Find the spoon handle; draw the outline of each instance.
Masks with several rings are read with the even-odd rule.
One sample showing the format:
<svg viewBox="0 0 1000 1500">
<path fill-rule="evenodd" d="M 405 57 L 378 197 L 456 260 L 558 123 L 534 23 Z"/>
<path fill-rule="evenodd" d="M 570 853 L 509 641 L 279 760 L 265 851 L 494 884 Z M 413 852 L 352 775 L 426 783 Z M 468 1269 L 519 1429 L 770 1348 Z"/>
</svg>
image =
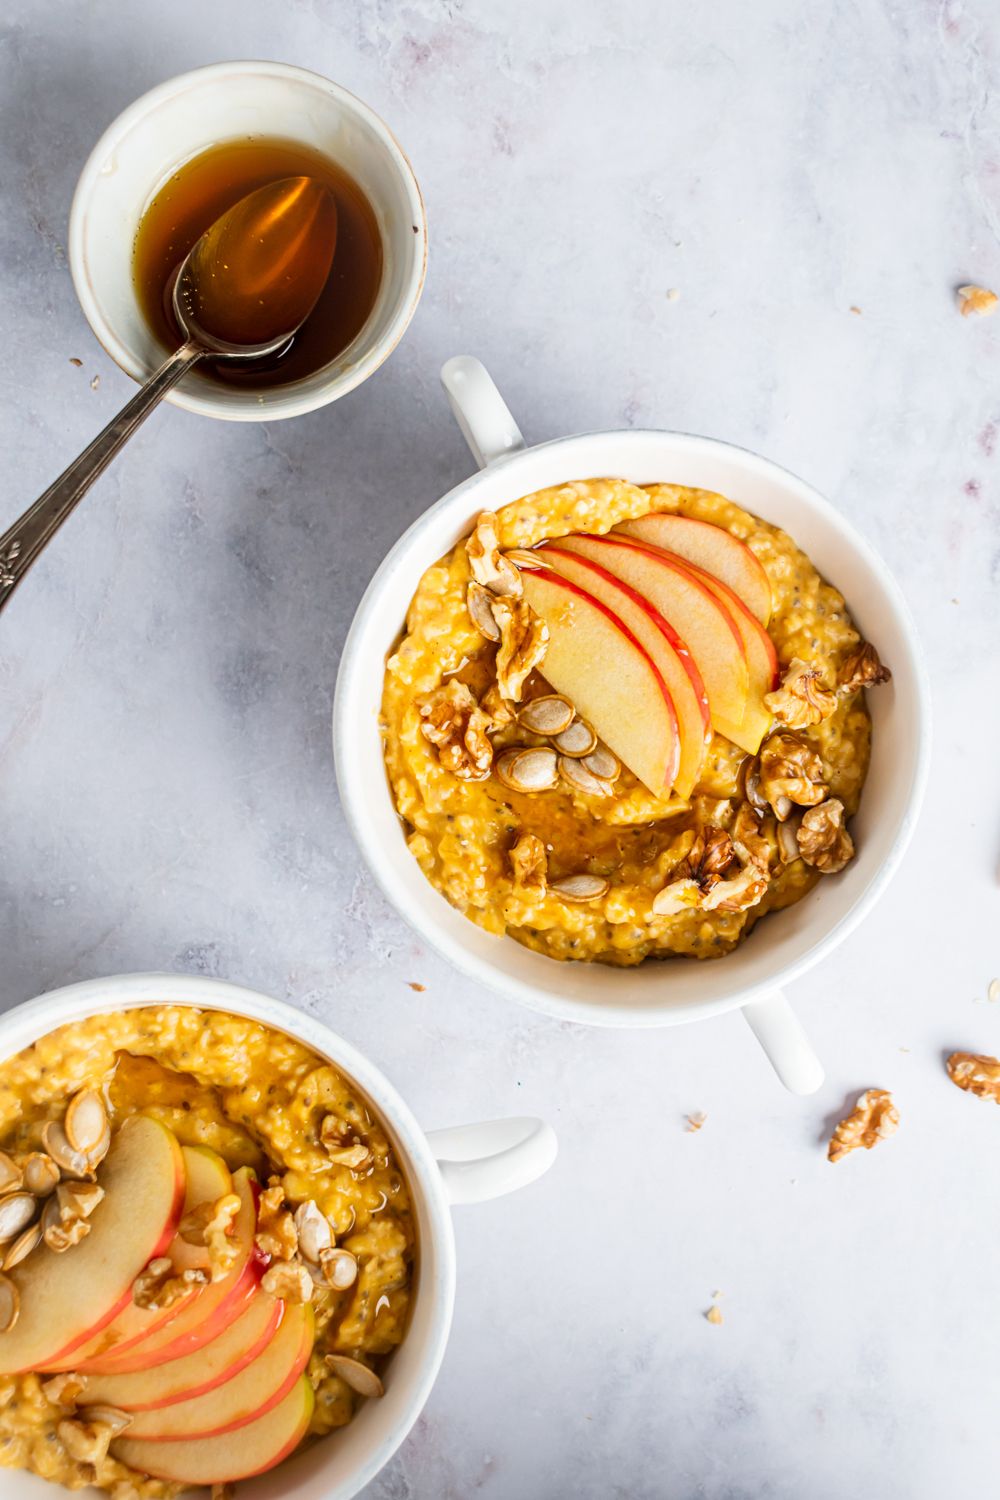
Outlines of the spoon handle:
<svg viewBox="0 0 1000 1500">
<path fill-rule="evenodd" d="M 205 352 L 195 344 L 187 343 L 176 350 L 152 375 L 132 399 L 60 476 L 0 538 L 0 611 L 6 605 L 17 585 L 41 552 L 87 491 L 153 408 Z"/>
</svg>

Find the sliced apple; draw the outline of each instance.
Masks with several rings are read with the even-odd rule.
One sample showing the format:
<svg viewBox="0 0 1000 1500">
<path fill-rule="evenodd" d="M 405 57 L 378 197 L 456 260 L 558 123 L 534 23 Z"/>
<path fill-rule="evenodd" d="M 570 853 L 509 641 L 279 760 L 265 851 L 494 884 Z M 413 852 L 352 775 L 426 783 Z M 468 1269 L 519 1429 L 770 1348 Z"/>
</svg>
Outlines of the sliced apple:
<svg viewBox="0 0 1000 1500">
<path fill-rule="evenodd" d="M 142 1412 L 189 1400 L 210 1391 L 236 1376 L 265 1350 L 279 1329 L 286 1303 L 260 1290 L 239 1317 L 202 1348 L 189 1355 L 153 1366 L 147 1370 L 117 1375 L 87 1375 L 87 1402 L 107 1405 L 131 1412 Z"/>
<path fill-rule="evenodd" d="M 723 582 L 691 563 L 686 563 L 687 567 L 705 583 L 729 612 L 742 636 L 748 667 L 749 681 L 747 704 L 742 723 L 737 725 L 720 718 L 717 725 L 718 731 L 750 754 L 756 754 L 773 721 L 773 715 L 764 704 L 764 695 L 774 690 L 780 681 L 780 667 L 773 643 L 768 633 L 739 597 Z"/>
<path fill-rule="evenodd" d="M 601 536 L 577 535 L 559 539 L 559 547 L 598 563 L 649 601 L 685 642 L 700 673 L 707 691 L 713 727 L 722 717 L 732 724 L 741 724 L 746 706 L 749 678 L 742 638 L 731 616 L 715 596 L 686 566 L 646 543 L 616 534 Z"/>
<path fill-rule="evenodd" d="M 314 1404 L 313 1387 L 304 1374 L 281 1401 L 268 1412 L 230 1433 L 209 1437 L 182 1439 L 168 1442 L 134 1439 L 125 1434 L 111 1445 L 112 1456 L 136 1471 L 185 1485 L 210 1485 L 238 1481 L 271 1469 L 292 1452 L 308 1430 Z"/>
<path fill-rule="evenodd" d="M 234 1238 L 237 1250 L 234 1265 L 224 1277 L 201 1288 L 193 1299 L 173 1318 L 135 1343 L 126 1351 L 113 1350 L 79 1363 L 76 1368 L 88 1374 L 121 1374 L 148 1369 L 160 1362 L 180 1358 L 201 1349 L 242 1313 L 250 1299 L 257 1293 L 264 1264 L 255 1247 L 256 1213 L 255 1182 L 248 1168 L 242 1168 L 233 1175 L 233 1189 L 241 1198 L 241 1207 L 234 1224 Z"/>
<path fill-rule="evenodd" d="M 185 1164 L 187 1187 L 182 1217 L 206 1202 L 214 1202 L 233 1191 L 232 1176 L 226 1163 L 218 1153 L 206 1146 L 183 1146 L 182 1150 Z M 209 1263 L 208 1248 L 187 1242 L 178 1233 L 168 1253 L 177 1271 L 208 1268 Z"/>
<path fill-rule="evenodd" d="M 621 523 L 614 531 L 652 543 L 703 569 L 729 587 L 762 625 L 767 626 L 773 606 L 771 586 L 762 564 L 747 544 L 722 527 L 699 519 L 675 514 L 650 514 L 637 519 Z"/>
<path fill-rule="evenodd" d="M 680 740 L 675 709 L 664 679 L 631 630 L 605 604 L 554 571 L 526 571 L 522 574 L 526 600 L 549 628 L 543 673 L 555 689 L 570 698 L 580 715 L 590 722 L 595 732 L 656 796 L 665 796 L 674 784 L 680 759 Z"/>
<path fill-rule="evenodd" d="M 8 1274 L 20 1293 L 20 1315 L 14 1327 L 0 1335 L 0 1374 L 43 1369 L 77 1349 L 130 1304 L 132 1283 L 150 1259 L 163 1254 L 173 1238 L 182 1208 L 185 1183 L 181 1149 L 174 1135 L 155 1119 L 141 1115 L 127 1121 L 116 1134 L 98 1176 L 106 1196 L 93 1212 L 89 1236 L 61 1255 L 42 1245 Z"/>
<path fill-rule="evenodd" d="M 208 1392 L 152 1410 L 136 1413 L 128 1431 L 129 1438 L 163 1441 L 218 1436 L 243 1426 L 268 1412 L 285 1397 L 305 1368 L 313 1347 L 315 1327 L 311 1306 L 290 1303 L 275 1334 L 265 1350 L 241 1371 Z"/>
<path fill-rule="evenodd" d="M 680 755 L 674 790 L 681 797 L 688 798 L 698 779 L 711 733 L 711 723 L 704 684 L 686 645 L 656 608 L 637 592 L 594 561 L 563 550 L 556 542 L 542 549 L 547 565 L 607 606 L 631 631 L 652 660 L 666 684 L 675 708 L 680 738 Z"/>
</svg>

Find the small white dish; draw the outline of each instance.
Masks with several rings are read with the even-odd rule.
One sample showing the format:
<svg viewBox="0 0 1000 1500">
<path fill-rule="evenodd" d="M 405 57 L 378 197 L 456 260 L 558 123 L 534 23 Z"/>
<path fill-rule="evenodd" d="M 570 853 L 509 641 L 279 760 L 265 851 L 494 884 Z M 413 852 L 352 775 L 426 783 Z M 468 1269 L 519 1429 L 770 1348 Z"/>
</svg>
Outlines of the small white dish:
<svg viewBox="0 0 1000 1500">
<path fill-rule="evenodd" d="M 72 203 L 69 230 L 69 263 L 79 302 L 99 342 L 124 371 L 141 382 L 159 365 L 165 354 L 145 322 L 133 287 L 132 256 L 137 227 L 149 202 L 180 165 L 214 144 L 251 136 L 289 138 L 321 151 L 341 165 L 361 186 L 374 210 L 382 238 L 384 262 L 381 286 L 370 316 L 348 348 L 314 374 L 271 390 L 222 387 L 194 371 L 165 399 L 192 412 L 232 420 L 261 421 L 296 416 L 340 398 L 370 376 L 390 354 L 406 330 L 419 301 L 426 267 L 427 227 L 421 195 L 410 164 L 389 128 L 366 104 L 335 83 L 307 70 L 276 62 L 232 61 L 204 67 L 166 81 L 135 101 L 105 131 L 83 169 Z"/>
<path fill-rule="evenodd" d="M 450 1206 L 489 1200 L 533 1182 L 551 1167 L 558 1147 L 551 1127 L 534 1118 L 506 1119 L 424 1133 L 392 1085 L 366 1057 L 316 1019 L 281 1002 L 240 987 L 209 978 L 140 973 L 83 982 L 43 995 L 0 1016 L 0 1062 L 58 1027 L 93 1015 L 161 1004 L 190 1006 L 248 1016 L 298 1039 L 356 1082 L 385 1126 L 408 1179 L 418 1224 L 419 1255 L 412 1316 L 407 1334 L 388 1367 L 383 1398 L 363 1403 L 353 1421 L 261 1476 L 238 1483 L 242 1500 L 350 1500 L 375 1477 L 407 1435 L 427 1400 L 443 1358 L 451 1324 L 455 1296 L 456 1256 Z M 46 1480 L 19 1470 L 3 1469 L 3 1500 L 50 1500 L 64 1492 Z"/>
<path fill-rule="evenodd" d="M 526 448 L 515 421 L 481 363 L 464 355 L 449 361 L 441 373 L 453 410 L 481 470 L 429 508 L 391 549 L 361 601 L 342 653 L 334 706 L 333 741 L 342 805 L 364 857 L 387 897 L 427 940 L 469 977 L 560 1020 L 615 1027 L 669 1027 L 741 1007 L 784 1084 L 795 1092 L 812 1093 L 822 1083 L 823 1070 L 781 990 L 831 953 L 874 906 L 902 859 L 922 802 L 930 756 L 930 702 L 916 630 L 902 593 L 877 553 L 831 505 L 809 485 L 766 459 L 716 440 L 672 432 L 633 430 L 584 434 Z M 453 547 L 483 509 L 495 510 L 538 489 L 576 479 L 614 475 L 641 484 L 663 481 L 718 491 L 790 533 L 845 598 L 860 628 L 894 672 L 892 682 L 871 695 L 874 749 L 861 807 L 852 825 L 859 853 L 842 874 L 820 883 L 803 901 L 762 921 L 747 942 L 720 960 L 653 962 L 632 968 L 555 961 L 505 937 L 489 935 L 455 910 L 429 882 L 408 850 L 385 773 L 379 718 L 385 661 L 402 631 L 406 608 L 425 569 Z"/>
</svg>

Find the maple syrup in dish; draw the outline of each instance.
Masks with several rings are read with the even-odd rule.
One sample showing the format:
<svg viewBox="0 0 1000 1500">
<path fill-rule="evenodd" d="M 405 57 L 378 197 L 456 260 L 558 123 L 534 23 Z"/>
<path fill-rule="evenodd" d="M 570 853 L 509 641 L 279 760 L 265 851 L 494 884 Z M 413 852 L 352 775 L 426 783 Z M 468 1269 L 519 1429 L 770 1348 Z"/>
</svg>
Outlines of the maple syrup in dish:
<svg viewBox="0 0 1000 1500">
<path fill-rule="evenodd" d="M 252 137 L 221 143 L 193 157 L 176 170 L 148 205 L 138 227 L 133 254 L 133 276 L 138 302 L 147 323 L 166 352 L 185 342 L 172 312 L 171 297 L 177 269 L 201 235 L 236 203 L 257 189 L 288 178 L 310 176 L 328 188 L 336 204 L 336 246 L 331 271 L 314 308 L 289 345 L 275 355 L 249 362 L 204 360 L 198 369 L 211 381 L 228 386 L 274 388 L 306 377 L 330 363 L 352 343 L 369 317 L 377 297 L 383 270 L 383 250 L 374 210 L 357 182 L 339 165 L 320 152 L 293 141 Z"/>
</svg>

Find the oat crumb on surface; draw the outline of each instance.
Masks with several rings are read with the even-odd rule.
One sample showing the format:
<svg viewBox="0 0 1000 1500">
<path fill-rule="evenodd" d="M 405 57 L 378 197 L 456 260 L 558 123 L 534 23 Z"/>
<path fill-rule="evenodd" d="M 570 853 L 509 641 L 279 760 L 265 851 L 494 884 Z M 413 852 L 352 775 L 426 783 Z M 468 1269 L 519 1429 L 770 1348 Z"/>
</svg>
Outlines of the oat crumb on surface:
<svg viewBox="0 0 1000 1500">
<path fill-rule="evenodd" d="M 862 310 L 859 306 L 855 305 L 851 305 L 849 310 L 851 314 L 858 316 L 862 316 Z"/>
<path fill-rule="evenodd" d="M 666 299 L 672 303 L 677 302 L 680 298 L 681 294 L 679 288 L 673 287 L 666 292 Z"/>
<path fill-rule="evenodd" d="M 990 1002 L 995 1002 L 1000 1001 L 1000 978 L 993 978 L 990 982 L 987 988 L 987 997 Z"/>
<path fill-rule="evenodd" d="M 96 391 L 99 389 L 100 383 L 100 376 L 95 373 L 90 382 L 90 386 L 91 390 Z"/>
<path fill-rule="evenodd" d="M 724 1320 L 721 1310 L 717 1304 L 713 1304 L 705 1313 L 705 1317 L 708 1322 L 716 1326 L 722 1325 Z"/>
<path fill-rule="evenodd" d="M 991 316 L 996 310 L 998 299 L 997 294 L 991 290 L 977 285 L 969 284 L 957 288 L 958 305 L 963 316 Z"/>
<path fill-rule="evenodd" d="M 828 1160 L 834 1163 L 858 1148 L 869 1150 L 898 1129 L 899 1113 L 888 1090 L 870 1089 L 860 1095 L 854 1110 L 835 1127 L 828 1148 Z"/>
</svg>

